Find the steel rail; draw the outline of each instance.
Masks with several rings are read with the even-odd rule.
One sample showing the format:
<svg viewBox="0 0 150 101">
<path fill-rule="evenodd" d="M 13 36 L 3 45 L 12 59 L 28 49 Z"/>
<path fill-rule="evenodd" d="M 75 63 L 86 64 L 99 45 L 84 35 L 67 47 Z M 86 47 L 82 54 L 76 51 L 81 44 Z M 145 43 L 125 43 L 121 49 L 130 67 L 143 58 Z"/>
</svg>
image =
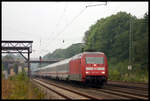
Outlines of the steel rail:
<svg viewBox="0 0 150 101">
<path fill-rule="evenodd" d="M 94 97 L 80 92 L 78 92 L 74 90 L 70 89 L 60 86 L 56 85 L 53 83 L 47 82 L 49 81 L 41 80 L 40 78 L 40 82 L 41 81 L 54 86 L 68 91 L 71 92 L 72 92 L 81 96 L 91 99 L 98 100 L 103 100 L 100 98 Z M 39 80 L 39 79 L 38 78 L 38 80 Z"/>
<path fill-rule="evenodd" d="M 97 90 L 102 92 L 111 94 L 120 96 L 132 99 L 142 99 L 147 100 L 149 98 L 145 97 L 136 95 L 133 95 L 126 93 L 115 91 L 103 89 L 99 89 Z"/>
<path fill-rule="evenodd" d="M 126 88 L 134 89 L 141 90 L 145 90 L 145 92 L 148 88 L 143 87 L 139 87 L 126 85 L 113 84 L 107 84 L 107 86 L 117 87 Z"/>
<path fill-rule="evenodd" d="M 137 84 L 143 84 L 141 85 L 145 84 L 143 85 L 148 85 L 148 83 L 140 82 L 133 82 L 121 81 L 116 81 L 108 80 L 108 82 L 115 82 L 119 83 L 117 82 L 121 83 L 119 82 L 124 83 Z"/>
<path fill-rule="evenodd" d="M 133 92 L 130 92 L 122 90 L 118 90 L 119 88 L 118 89 L 110 88 L 106 88 L 106 90 L 109 90 L 118 92 L 127 93 L 135 96 L 148 97 L 148 95 L 141 94 Z"/>
<path fill-rule="evenodd" d="M 72 100 L 69 98 L 69 97 L 61 93 L 54 90 L 49 87 L 48 87 L 41 83 L 32 79 L 33 81 L 37 83 L 50 90 L 62 97 L 66 99 Z"/>
</svg>

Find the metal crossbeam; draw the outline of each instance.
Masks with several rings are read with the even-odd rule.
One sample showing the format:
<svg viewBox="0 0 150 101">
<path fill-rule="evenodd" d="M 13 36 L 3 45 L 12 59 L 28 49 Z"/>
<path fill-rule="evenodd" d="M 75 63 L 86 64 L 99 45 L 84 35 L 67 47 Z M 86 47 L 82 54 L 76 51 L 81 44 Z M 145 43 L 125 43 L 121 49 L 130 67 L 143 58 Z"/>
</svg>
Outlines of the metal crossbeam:
<svg viewBox="0 0 150 101">
<path fill-rule="evenodd" d="M 28 50 L 30 48 L 28 47 L 6 47 L 2 46 L 2 50 Z"/>
<path fill-rule="evenodd" d="M 23 52 L 27 52 L 28 54 L 28 49 L 31 54 L 32 52 L 32 45 L 33 41 L 2 41 L 2 53 L 7 53 L 8 49 L 9 51 L 9 53 L 14 52 L 19 52 L 17 51 Z"/>
<path fill-rule="evenodd" d="M 4 41 L 3 39 L 2 43 L 33 43 L 33 41 L 21 41 L 23 40 L 17 41 L 13 40 L 9 41 L 11 40 L 6 40 Z"/>
</svg>

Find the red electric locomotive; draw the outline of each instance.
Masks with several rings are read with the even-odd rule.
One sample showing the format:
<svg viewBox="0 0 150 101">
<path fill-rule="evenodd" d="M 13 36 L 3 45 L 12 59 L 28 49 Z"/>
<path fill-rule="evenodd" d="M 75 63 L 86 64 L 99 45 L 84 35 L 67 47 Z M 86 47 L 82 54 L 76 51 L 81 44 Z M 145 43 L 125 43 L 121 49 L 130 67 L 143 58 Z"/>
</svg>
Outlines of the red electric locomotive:
<svg viewBox="0 0 150 101">
<path fill-rule="evenodd" d="M 68 80 L 81 81 L 79 82 L 91 83 L 98 84 L 102 85 L 107 82 L 108 76 L 108 69 L 107 60 L 105 54 L 101 52 L 84 52 L 79 54 L 78 54 L 72 57 L 73 58 L 66 59 L 61 61 L 47 66 L 40 69 L 37 69 L 34 73 L 35 76 L 50 77 L 58 79 Z"/>
<path fill-rule="evenodd" d="M 105 54 L 100 52 L 84 52 L 84 53 L 77 55 L 71 59 L 69 65 L 70 65 L 69 72 L 71 81 L 72 80 L 76 80 L 89 83 L 91 82 L 91 83 L 95 82 L 94 83 L 102 84 L 107 82 L 108 74 L 108 69 L 107 60 Z"/>
</svg>

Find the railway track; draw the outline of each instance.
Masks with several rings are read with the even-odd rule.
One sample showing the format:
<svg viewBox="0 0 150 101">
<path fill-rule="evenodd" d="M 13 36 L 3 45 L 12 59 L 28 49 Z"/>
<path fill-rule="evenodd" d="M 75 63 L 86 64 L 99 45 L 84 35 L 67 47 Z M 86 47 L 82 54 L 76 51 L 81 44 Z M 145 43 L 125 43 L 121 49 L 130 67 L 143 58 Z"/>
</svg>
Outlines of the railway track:
<svg viewBox="0 0 150 101">
<path fill-rule="evenodd" d="M 44 80 L 38 79 L 33 79 L 33 81 L 48 89 L 49 90 L 50 90 L 62 97 L 62 98 L 67 99 L 88 99 L 101 100 L 101 98 L 94 97 L 80 92 L 76 91 L 72 89 L 69 89 L 65 87 L 58 85 L 57 85 L 53 83 L 48 82 Z"/>
<path fill-rule="evenodd" d="M 148 89 L 148 84 L 146 83 L 130 83 L 126 82 L 112 81 L 108 81 L 107 85 L 110 86 L 114 87 L 127 88 L 139 90 L 143 90 L 147 91 Z"/>
<path fill-rule="evenodd" d="M 111 81 L 111 82 L 109 81 L 107 85 L 102 89 L 97 89 L 96 87 L 96 90 L 107 93 L 120 96 L 132 99 L 142 99 L 147 100 L 149 98 L 148 93 L 148 84 L 144 83 L 132 83 L 134 84 L 126 82 Z"/>
<path fill-rule="evenodd" d="M 140 90 L 132 89 L 128 88 L 114 87 L 107 86 L 106 88 L 105 86 L 105 89 L 119 92 L 126 93 L 131 95 L 135 95 L 143 97 L 148 97 L 148 89 L 147 91 L 143 90 L 144 91 Z"/>
<path fill-rule="evenodd" d="M 117 99 L 113 97 L 113 96 L 117 96 L 121 99 L 127 98 L 128 99 L 135 99 L 139 100 L 137 99 L 142 100 L 140 99 L 144 100 L 148 100 L 149 98 L 148 93 L 148 89 L 147 91 L 143 90 L 145 91 L 140 90 L 127 88 L 115 87 L 106 86 L 102 89 L 96 87 L 92 88 L 89 88 L 89 92 L 93 91 L 91 92 L 95 93 L 99 93 L 97 92 L 102 93 L 104 93 L 112 96 L 112 97 L 112 99 Z"/>
<path fill-rule="evenodd" d="M 128 92 L 127 88 L 126 90 L 114 89 L 110 88 L 112 89 L 108 88 L 106 89 L 98 89 L 98 91 L 99 91 L 111 94 L 120 96 L 125 97 L 131 99 L 142 99 L 147 100 L 148 99 L 148 95 L 144 95 L 131 92 Z"/>
<path fill-rule="evenodd" d="M 67 97 L 63 97 L 66 99 L 100 99 L 98 100 L 105 99 L 142 99 L 147 100 L 148 98 L 148 90 L 146 91 L 147 90 L 142 90 L 130 88 L 114 86 L 107 85 L 102 89 L 94 87 L 95 88 L 91 87 L 85 87 L 81 85 L 74 85 L 63 82 L 60 82 L 56 81 L 52 83 L 48 80 L 42 80 L 44 79 L 40 80 L 40 82 L 44 82 L 44 83 L 52 85 L 57 86 L 60 88 L 68 91 L 68 93 Z M 73 97 L 69 96 L 69 95 L 73 95 L 75 97 Z M 72 93 L 77 94 L 75 95 L 72 94 Z M 64 92 L 65 96 L 67 95 Z M 80 92 L 85 92 L 83 93 Z M 60 85 L 62 86 L 59 86 Z"/>
</svg>

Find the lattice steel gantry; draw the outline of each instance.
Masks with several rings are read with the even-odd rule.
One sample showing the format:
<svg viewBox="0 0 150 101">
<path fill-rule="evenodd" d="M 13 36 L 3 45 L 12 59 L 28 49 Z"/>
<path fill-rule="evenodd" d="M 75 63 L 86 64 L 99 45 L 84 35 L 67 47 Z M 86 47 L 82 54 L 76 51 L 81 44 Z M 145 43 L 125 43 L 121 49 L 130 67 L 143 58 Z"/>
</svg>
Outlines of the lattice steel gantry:
<svg viewBox="0 0 150 101">
<path fill-rule="evenodd" d="M 1 45 L 2 49 L 2 53 L 20 53 L 25 59 L 28 63 L 28 76 L 30 77 L 31 72 L 30 69 L 30 53 L 32 53 L 32 45 L 33 41 L 14 41 L 10 40 L 12 41 L 9 40 L 5 41 L 7 40 L 3 41 L 2 41 Z M 23 55 L 24 53 L 28 54 L 28 58 L 27 58 Z"/>
</svg>

